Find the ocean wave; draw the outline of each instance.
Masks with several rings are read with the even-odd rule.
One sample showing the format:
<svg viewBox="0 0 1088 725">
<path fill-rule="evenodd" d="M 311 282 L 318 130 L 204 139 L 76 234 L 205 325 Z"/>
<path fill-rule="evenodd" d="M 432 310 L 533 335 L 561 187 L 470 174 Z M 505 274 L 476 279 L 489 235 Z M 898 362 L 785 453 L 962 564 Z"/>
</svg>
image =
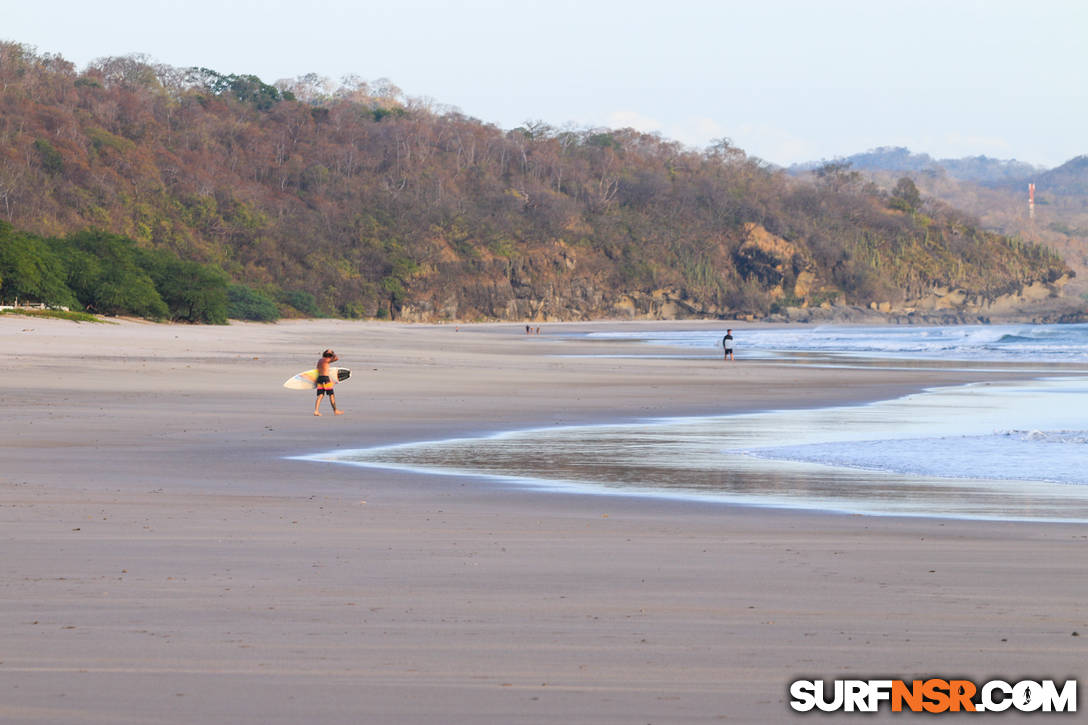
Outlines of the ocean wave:
<svg viewBox="0 0 1088 725">
<path fill-rule="evenodd" d="M 1011 430 L 1007 431 L 998 431 L 995 435 L 1003 436 L 1017 440 L 1027 442 L 1063 444 L 1088 444 L 1088 431 L 1079 430 L 1042 431 L 1038 430 Z"/>
<path fill-rule="evenodd" d="M 759 448 L 727 453 L 742 453 L 756 458 L 808 463 L 886 473 L 956 479 L 980 479 L 1034 481 L 1088 486 L 1088 437 L 1088 430 L 1005 430 L 986 435 L 944 436 L 939 437 L 845 441 Z"/>
<path fill-rule="evenodd" d="M 735 331 L 733 344 L 738 356 L 758 356 L 783 352 L 875 357 L 957 360 L 1020 361 L 1047 362 L 1064 361 L 1075 362 L 1088 361 L 1088 324 L 1070 325 L 964 325 L 941 327 L 894 326 L 864 327 L 826 325 L 802 329 L 748 329 Z M 623 340 L 707 351 L 720 347 L 723 331 L 655 331 L 592 333 L 588 336 L 595 339 Z"/>
</svg>

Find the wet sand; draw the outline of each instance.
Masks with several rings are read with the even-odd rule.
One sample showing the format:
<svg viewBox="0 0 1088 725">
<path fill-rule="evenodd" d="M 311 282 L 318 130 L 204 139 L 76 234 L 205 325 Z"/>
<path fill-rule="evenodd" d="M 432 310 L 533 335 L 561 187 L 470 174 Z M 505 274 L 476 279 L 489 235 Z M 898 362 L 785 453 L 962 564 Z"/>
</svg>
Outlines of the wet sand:
<svg viewBox="0 0 1088 725">
<path fill-rule="evenodd" d="M 97 325 L 1 316 L 0 539 L 3 543 L 0 607 L 0 721 L 7 723 L 600 723 L 773 722 L 794 719 L 786 704 L 788 683 L 797 677 L 958 675 L 973 679 L 1084 676 L 1088 630 L 1084 565 L 1088 531 L 1084 526 L 863 517 L 646 499 L 546 493 L 477 480 L 354 468 L 284 458 L 325 450 L 485 433 L 514 428 L 812 406 L 889 398 L 928 386 L 1010 377 L 1010 373 L 822 368 L 739 361 L 572 358 L 558 355 L 616 350 L 615 344 L 557 340 L 557 331 L 621 326 L 544 326 L 544 335 L 527 337 L 519 325 L 427 326 L 317 321 L 197 327 L 127 322 Z M 312 417 L 312 397 L 279 386 L 331 345 L 354 378 L 336 389 L 345 416 Z"/>
</svg>

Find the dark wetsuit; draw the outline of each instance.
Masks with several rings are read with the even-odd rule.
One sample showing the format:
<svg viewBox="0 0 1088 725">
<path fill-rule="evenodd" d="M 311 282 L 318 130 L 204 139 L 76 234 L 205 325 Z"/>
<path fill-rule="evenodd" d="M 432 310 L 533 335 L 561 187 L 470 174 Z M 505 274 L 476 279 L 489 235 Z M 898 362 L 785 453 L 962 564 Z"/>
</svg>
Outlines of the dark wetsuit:
<svg viewBox="0 0 1088 725">
<path fill-rule="evenodd" d="M 727 334 L 722 341 L 723 348 L 725 354 L 733 354 L 733 335 Z"/>
</svg>

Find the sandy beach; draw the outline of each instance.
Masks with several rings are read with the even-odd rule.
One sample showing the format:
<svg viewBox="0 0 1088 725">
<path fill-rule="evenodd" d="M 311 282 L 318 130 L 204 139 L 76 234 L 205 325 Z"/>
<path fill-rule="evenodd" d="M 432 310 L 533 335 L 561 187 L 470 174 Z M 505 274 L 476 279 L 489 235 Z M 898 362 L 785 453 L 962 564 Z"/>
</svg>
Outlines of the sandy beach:
<svg viewBox="0 0 1088 725">
<path fill-rule="evenodd" d="M 566 357 L 607 351 L 606 344 L 559 338 L 560 331 L 622 328 L 648 323 L 549 324 L 538 337 L 517 324 L 425 326 L 324 320 L 204 327 L 143 323 L 94 324 L 0 316 L 0 402 L 0 568 L 0 722 L 11 724 L 357 723 L 646 723 L 775 722 L 803 718 L 788 709 L 788 684 L 796 678 L 961 676 L 971 680 L 1084 677 L 1088 651 L 1087 526 L 856 516 L 639 498 L 546 493 L 493 482 L 290 460 L 295 455 L 531 427 L 816 406 L 886 399 L 927 387 L 1010 377 L 1015 373 L 785 366 L 765 361 Z M 336 389 L 343 416 L 312 417 L 312 395 L 281 388 L 286 377 L 312 366 L 325 347 L 334 347 L 353 378 Z"/>
</svg>

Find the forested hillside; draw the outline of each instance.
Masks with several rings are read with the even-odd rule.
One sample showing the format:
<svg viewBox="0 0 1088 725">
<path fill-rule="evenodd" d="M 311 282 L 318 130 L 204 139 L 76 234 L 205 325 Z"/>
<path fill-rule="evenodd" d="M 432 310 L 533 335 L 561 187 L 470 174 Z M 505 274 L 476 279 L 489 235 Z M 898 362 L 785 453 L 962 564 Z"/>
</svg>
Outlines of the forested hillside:
<svg viewBox="0 0 1088 725">
<path fill-rule="evenodd" d="M 134 248 L 223 270 L 225 282 L 242 283 L 287 313 L 415 319 L 572 319 L 625 314 L 662 316 L 764 314 L 789 307 L 847 304 L 905 305 L 943 288 L 984 300 L 1062 278 L 1069 271 L 1061 259 L 1041 247 L 983 231 L 972 218 L 922 199 L 911 182 L 884 193 L 845 168 L 823 167 L 809 183 L 772 169 L 725 141 L 701 152 L 630 130 L 559 130 L 539 121 L 508 132 L 459 113 L 406 99 L 394 86 L 350 80 L 337 85 L 311 75 L 272 86 L 253 76 L 159 66 L 139 57 L 107 58 L 79 71 L 65 60 L 12 43 L 0 44 L 0 219 L 60 251 L 79 233 L 131 239 Z M 0 268 L 0 297 L 11 295 L 12 274 Z"/>
<path fill-rule="evenodd" d="M 1088 156 L 1078 156 L 1051 170 L 1016 161 L 981 157 L 936 160 L 925 154 L 913 153 L 904 148 L 878 148 L 833 162 L 857 172 L 883 189 L 891 190 L 906 174 L 923 194 L 933 197 L 977 217 L 985 229 L 1046 246 L 1060 254 L 1079 277 L 1066 290 L 1081 295 L 1088 294 Z M 812 172 L 826 162 L 791 166 L 794 175 Z M 1028 184 L 1035 185 L 1035 214 L 1029 213 Z"/>
</svg>

